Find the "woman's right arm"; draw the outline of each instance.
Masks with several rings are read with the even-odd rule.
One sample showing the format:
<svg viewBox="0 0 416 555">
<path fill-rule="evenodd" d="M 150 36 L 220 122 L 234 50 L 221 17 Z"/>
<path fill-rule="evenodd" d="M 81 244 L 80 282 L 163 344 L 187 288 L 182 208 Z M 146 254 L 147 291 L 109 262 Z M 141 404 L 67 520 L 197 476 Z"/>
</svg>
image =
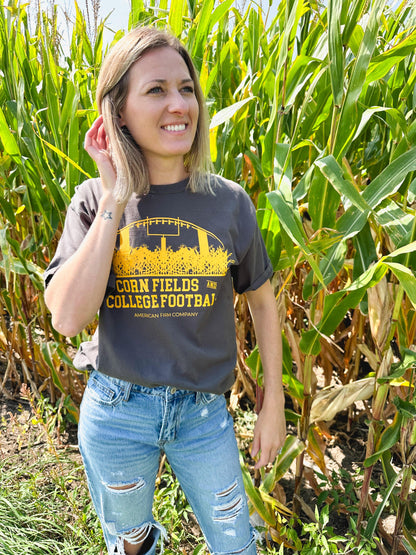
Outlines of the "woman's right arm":
<svg viewBox="0 0 416 555">
<path fill-rule="evenodd" d="M 125 205 L 118 204 L 113 195 L 113 191 L 116 181 L 116 174 L 109 154 L 106 136 L 101 117 L 99 117 L 88 132 L 85 141 L 85 148 L 96 163 L 100 173 L 103 192 L 99 202 L 97 215 L 78 249 L 57 271 L 50 280 L 45 292 L 45 301 L 52 315 L 52 324 L 58 332 L 71 337 L 83 330 L 95 317 L 101 305 L 106 291 L 119 224 Z"/>
</svg>

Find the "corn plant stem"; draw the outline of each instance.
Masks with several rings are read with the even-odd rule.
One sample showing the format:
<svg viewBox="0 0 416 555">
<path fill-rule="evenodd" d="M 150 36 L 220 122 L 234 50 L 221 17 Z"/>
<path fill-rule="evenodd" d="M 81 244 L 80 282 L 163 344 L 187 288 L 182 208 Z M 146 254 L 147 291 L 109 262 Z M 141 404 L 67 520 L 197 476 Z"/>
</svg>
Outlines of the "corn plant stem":
<svg viewBox="0 0 416 555">
<path fill-rule="evenodd" d="M 366 468 L 364 472 L 363 484 L 362 484 L 360 496 L 359 510 L 357 522 L 357 540 L 356 545 L 358 545 L 360 540 L 362 523 L 364 519 L 365 511 L 367 507 L 370 483 L 373 469 L 373 465 Z M 374 453 L 374 438 L 376 434 L 376 429 L 375 431 L 376 424 L 374 420 L 370 423 L 366 447 L 366 458 Z"/>
<path fill-rule="evenodd" d="M 372 409 L 372 420 L 370 424 L 366 450 L 366 458 L 374 454 L 375 445 L 382 430 L 380 425 L 383 411 L 389 388 L 389 384 L 384 384 L 379 387 L 376 382 L 376 389 L 373 400 Z M 359 507 L 359 513 L 357 523 L 358 532 L 357 537 L 357 543 L 359 541 L 363 521 L 368 502 L 370 483 L 374 465 L 365 468 L 363 485 L 361 489 L 361 495 Z M 395 332 L 404 292 L 403 286 L 399 284 L 397 293 L 395 296 L 395 304 L 393 310 L 390 329 L 386 343 L 386 351 L 390 348 L 390 344 Z"/>
<path fill-rule="evenodd" d="M 314 356 L 308 354 L 305 358 L 303 369 L 303 400 L 301 417 L 298 426 L 298 436 L 301 441 L 306 443 L 307 439 L 310 422 L 310 412 L 312 404 L 311 388 Z M 301 507 L 300 498 L 300 492 L 303 476 L 305 451 L 301 452 L 296 461 L 296 470 L 294 490 L 294 499 L 293 506 L 295 514 L 299 515 Z M 310 307 L 310 320 L 314 323 L 316 303 L 317 301 L 314 294 L 317 288 L 316 278 L 313 276 L 314 281 L 312 289 L 312 301 Z"/>
<path fill-rule="evenodd" d="M 394 296 L 395 302 L 394 300 L 394 305 L 389 333 L 387 337 L 386 345 L 390 345 L 390 343 L 393 339 L 396 332 L 403 300 L 404 294 L 404 290 L 403 286 L 399 283 L 396 291 Z"/>
<path fill-rule="evenodd" d="M 383 429 L 382 424 L 382 417 L 386 401 L 389 391 L 389 383 L 384 383 L 380 385 L 376 382 L 372 405 L 372 419 L 370 423 L 367 443 L 366 448 L 366 459 L 375 453 L 375 446 Z M 361 490 L 361 495 L 359 507 L 359 513 L 357 523 L 358 534 L 357 535 L 357 541 L 359 541 L 363 521 L 368 502 L 370 483 L 374 464 L 365 468 L 363 484 Z M 380 369 L 386 364 L 390 366 L 392 358 L 390 343 L 386 342 L 387 347 L 382 360 L 380 362 Z"/>
<path fill-rule="evenodd" d="M 406 512 L 408 505 L 409 493 L 411 485 L 413 469 L 411 465 L 406 465 L 403 472 L 402 483 L 399 498 L 399 504 L 398 508 L 393 536 L 392 551 L 392 555 L 396 555 L 399 549 L 401 541 L 401 534 L 403 527 L 404 520 Z"/>
<path fill-rule="evenodd" d="M 354 362 L 354 366 L 351 378 L 353 379 L 350 381 L 356 381 L 358 377 L 360 364 L 360 356 L 359 351 L 360 350 L 356 349 L 356 354 Z M 363 338 L 364 332 L 364 327 L 365 319 L 360 310 L 358 316 L 357 337 L 359 338 Z"/>
<path fill-rule="evenodd" d="M 404 462 L 403 477 L 398 500 L 398 506 L 395 527 L 393 535 L 392 555 L 394 555 L 398 552 L 400 545 L 400 536 L 402 532 L 406 511 L 409 505 L 409 494 L 411 486 L 413 471 L 413 466 L 416 456 L 416 447 L 414 447 L 413 431 L 416 424 L 412 418 L 403 418 L 401 429 L 400 447 L 402 460 Z M 414 389 L 412 385 L 414 377 L 414 370 L 412 369 L 409 383 L 408 400 L 410 401 Z"/>
<path fill-rule="evenodd" d="M 360 352 L 358 348 L 357 349 L 357 342 L 355 345 L 355 357 L 351 374 L 349 374 L 349 382 L 355 382 L 358 378 L 359 371 L 360 365 Z M 364 333 L 364 317 L 360 311 L 358 311 L 358 321 L 356 337 L 358 338 L 362 338 Z M 348 408 L 348 414 L 347 431 L 350 432 L 352 417 L 353 415 L 354 405 Z"/>
<path fill-rule="evenodd" d="M 389 386 L 386 384 L 377 388 L 376 384 L 377 389 L 373 401 L 373 419 L 370 425 L 368 436 L 366 454 L 366 458 L 374 454 L 374 447 L 381 430 L 379 424 L 387 395 Z M 366 507 L 367 508 L 370 483 L 374 465 L 372 465 L 364 470 L 364 481 L 361 490 L 361 495 L 357 525 L 358 527 L 358 537 L 359 537 Z M 404 292 L 403 286 L 399 283 L 394 305 L 391 324 L 386 345 L 389 346 L 390 342 L 393 338 L 396 329 Z"/>
<path fill-rule="evenodd" d="M 305 360 L 303 375 L 304 395 L 303 399 L 302 412 L 299 424 L 298 435 L 299 439 L 306 444 L 310 422 L 310 413 L 312 402 L 311 388 L 314 356 L 310 355 L 306 355 Z M 294 501 L 293 506 L 295 514 L 299 515 L 301 506 L 299 501 L 303 475 L 305 450 L 298 457 L 296 463 L 296 470 L 294 490 Z"/>
</svg>

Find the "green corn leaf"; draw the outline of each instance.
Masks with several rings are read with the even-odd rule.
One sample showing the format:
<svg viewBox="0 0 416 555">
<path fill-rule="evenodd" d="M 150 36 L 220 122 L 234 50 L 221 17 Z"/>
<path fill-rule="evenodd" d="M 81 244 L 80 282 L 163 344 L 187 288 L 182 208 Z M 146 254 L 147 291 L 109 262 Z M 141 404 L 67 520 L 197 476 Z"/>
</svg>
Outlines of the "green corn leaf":
<svg viewBox="0 0 416 555">
<path fill-rule="evenodd" d="M 349 3 L 349 11 L 348 16 L 346 19 L 345 24 L 342 35 L 342 44 L 349 44 L 350 38 L 355 28 L 361 19 L 363 14 L 363 11 L 367 3 L 367 0 L 355 0 Z"/>
<path fill-rule="evenodd" d="M 385 507 L 391 495 L 394 488 L 398 482 L 401 478 L 403 471 L 403 469 L 398 472 L 398 473 L 394 480 L 391 483 L 388 489 L 385 493 L 381 502 L 378 506 L 373 516 L 369 520 L 367 526 L 364 531 L 364 536 L 370 540 L 374 535 L 377 527 L 378 522 Z"/>
<path fill-rule="evenodd" d="M 410 34 L 401 41 L 394 47 L 373 58 L 369 66 L 366 79 L 367 83 L 383 79 L 390 71 L 394 67 L 402 60 L 409 55 L 413 55 L 416 47 L 416 30 L 413 30 Z"/>
<path fill-rule="evenodd" d="M 400 125 L 402 131 L 406 134 L 407 125 L 402 113 L 398 110 L 394 108 L 382 106 L 383 107 L 374 107 L 366 109 L 363 113 L 361 119 L 354 136 L 351 141 L 355 141 L 358 138 L 366 127 L 372 116 L 385 113 L 387 114 L 391 114 L 392 118 Z"/>
<path fill-rule="evenodd" d="M 293 210 L 293 205 L 290 199 L 284 197 L 281 190 L 278 190 L 267 193 L 267 197 L 276 213 L 279 219 L 280 224 L 285 230 L 289 237 L 299 246 L 308 262 L 311 266 L 318 280 L 323 284 L 323 277 L 318 265 L 314 259 L 309 248 L 306 243 L 306 238 L 303 231 L 302 225 L 300 221 L 298 213 Z"/>
<path fill-rule="evenodd" d="M 272 469 L 266 476 L 261 485 L 261 489 L 267 493 L 271 493 L 275 485 L 286 473 L 295 459 L 304 451 L 306 447 L 304 443 L 295 436 L 287 435 L 281 454 L 277 458 L 273 465 Z"/>
<path fill-rule="evenodd" d="M 409 349 L 404 349 L 402 354 L 403 358 L 401 362 L 392 365 L 391 369 L 391 373 L 387 376 L 382 377 L 377 380 L 380 383 L 387 382 L 402 377 L 406 371 L 410 368 L 416 368 L 416 352 Z"/>
<path fill-rule="evenodd" d="M 15 162 L 20 163 L 20 152 L 16 141 L 14 136 L 10 130 L 3 111 L 0 106 L 0 139 L 3 146 L 5 152 L 14 159 Z"/>
<path fill-rule="evenodd" d="M 325 297 L 324 308 L 322 318 L 318 325 L 314 328 L 306 332 L 303 332 L 299 345 L 302 351 L 306 355 L 318 355 L 321 349 L 320 342 L 321 337 L 326 339 L 332 334 L 343 319 L 348 310 L 356 306 L 361 300 L 365 292 L 365 288 L 363 287 L 350 293 L 345 290 L 334 293 Z"/>
<path fill-rule="evenodd" d="M 237 112 L 244 106 L 251 101 L 255 100 L 255 97 L 250 97 L 243 100 L 237 102 L 221 110 L 212 117 L 210 125 L 210 129 L 213 129 L 226 122 L 232 119 Z"/>
<path fill-rule="evenodd" d="M 381 14 L 385 4 L 385 0 L 374 0 L 366 25 L 363 37 L 352 69 L 350 78 L 342 106 L 340 117 L 338 123 L 333 155 L 339 161 L 344 155 L 351 143 L 352 136 L 354 135 L 358 115 L 357 110 L 357 103 L 366 79 L 366 73 L 377 42 L 377 36 Z"/>
<path fill-rule="evenodd" d="M 416 308 L 416 279 L 414 275 L 411 270 L 403 266 L 403 265 L 391 262 L 385 262 L 386 265 L 398 279 L 400 284 L 404 289 L 406 293 L 414 308 Z"/>
<path fill-rule="evenodd" d="M 398 190 L 408 173 L 416 170 L 416 147 L 413 148 L 401 155 L 390 164 L 378 175 L 371 182 L 364 190 L 362 194 L 363 200 L 374 210 L 387 197 L 393 194 Z M 336 228 L 346 238 L 352 237 L 360 231 L 364 226 L 367 220 L 366 214 L 358 209 L 353 205 L 337 221 Z"/>
<path fill-rule="evenodd" d="M 264 492 L 262 488 L 259 488 L 259 492 L 263 503 L 265 506 L 270 507 L 271 510 L 276 511 L 288 517 L 292 516 L 292 512 L 284 504 L 279 501 L 274 497 Z"/>
<path fill-rule="evenodd" d="M 181 35 L 183 28 L 183 17 L 185 16 L 187 7 L 186 0 L 172 0 L 169 12 L 168 21 L 168 25 L 171 31 L 174 35 L 178 37 Z"/>
<path fill-rule="evenodd" d="M 6 218 L 10 224 L 15 225 L 16 225 L 16 217 L 12 205 L 7 199 L 0 197 L 0 205 L 2 210 L 6 216 Z"/>
<path fill-rule="evenodd" d="M 50 351 L 50 347 L 49 343 L 42 342 L 41 347 L 42 354 L 46 363 L 48 364 L 48 368 L 51 374 L 53 383 L 61 393 L 65 393 L 65 388 L 59 375 L 57 371 Z"/>
<path fill-rule="evenodd" d="M 371 212 L 371 207 L 366 202 L 357 190 L 351 183 L 344 179 L 341 168 L 333 156 L 330 155 L 320 159 L 317 159 L 315 163 L 320 169 L 323 174 L 333 186 L 336 191 L 341 195 L 346 197 L 351 203 L 361 211 L 366 213 L 367 217 Z"/>
<path fill-rule="evenodd" d="M 403 418 L 399 412 L 397 412 L 393 421 L 383 432 L 380 437 L 375 447 L 375 451 L 372 455 L 365 459 L 363 464 L 365 468 L 367 468 L 375 464 L 381 457 L 384 452 L 390 449 L 399 441 L 402 422 Z"/>
<path fill-rule="evenodd" d="M 138 24 L 141 20 L 141 15 L 145 8 L 143 0 L 131 0 L 131 7 L 129 16 L 128 27 L 129 30 L 137 26 Z"/>
<path fill-rule="evenodd" d="M 277 268 L 279 262 L 282 245 L 282 241 L 279 221 L 276 214 L 270 205 L 265 194 L 261 192 L 257 204 L 257 212 L 256 210 L 257 221 L 271 261 L 274 268 Z"/>
<path fill-rule="evenodd" d="M 320 231 L 326 228 L 332 229 L 335 227 L 337 210 L 340 200 L 340 196 L 336 189 L 330 185 L 321 173 L 316 171 L 313 176 L 308 196 L 309 202 L 309 211 L 312 221 L 313 228 Z"/>
<path fill-rule="evenodd" d="M 416 399 L 413 399 L 413 403 L 396 396 L 393 401 L 398 410 L 400 415 L 401 415 L 406 419 L 416 419 Z"/>
<path fill-rule="evenodd" d="M 331 238 L 330 247 L 326 256 L 323 256 L 322 249 L 317 251 L 320 253 L 321 259 L 319 263 L 319 267 L 323 278 L 323 284 L 328 285 L 337 275 L 344 264 L 345 259 L 345 255 L 347 251 L 347 245 L 345 241 L 341 241 L 339 236 L 332 236 Z M 311 270 L 305 279 L 303 290 L 303 297 L 305 300 L 310 298 L 314 291 L 314 287 L 316 287 L 315 293 L 317 292 L 322 288 L 318 284 L 314 283 L 314 274 Z M 317 244 L 321 245 L 324 243 L 320 242 Z M 311 243 L 311 248 L 314 246 Z"/>
<path fill-rule="evenodd" d="M 3 270 L 6 286 L 8 286 L 13 268 L 13 264 L 12 263 L 13 257 L 8 240 L 7 233 L 7 228 L 3 229 L 0 229 L 0 248 L 2 256 L 0 262 L 0 266 Z"/>
<path fill-rule="evenodd" d="M 273 511 L 269 509 L 263 501 L 259 489 L 254 486 L 251 476 L 244 463 L 242 457 L 240 457 L 240 462 L 243 478 L 246 493 L 248 497 L 253 508 L 268 525 L 274 526 L 276 521 Z"/>
<path fill-rule="evenodd" d="M 74 166 L 77 170 L 83 174 L 88 178 L 89 178 L 93 177 L 85 171 L 75 162 L 71 159 L 63 152 L 58 148 L 44 139 L 40 136 L 39 135 L 39 139 L 49 148 L 70 164 Z"/>
<path fill-rule="evenodd" d="M 64 133 L 67 128 L 68 124 L 72 118 L 74 114 L 74 102 L 75 98 L 78 101 L 79 96 L 74 85 L 70 80 L 65 85 L 65 92 L 63 104 L 61 108 L 61 112 L 59 122 L 59 130 L 61 134 Z M 77 107 L 78 102 L 75 105 Z"/>
<path fill-rule="evenodd" d="M 363 192 L 362 196 L 374 210 L 382 200 L 388 196 L 394 194 L 398 189 L 409 172 L 416 170 L 416 146 L 409 150 L 394 160 L 377 176 L 370 183 Z"/>
<path fill-rule="evenodd" d="M 413 530 L 411 530 L 413 527 L 413 521 L 409 531 L 405 526 L 403 530 L 405 536 L 402 540 L 403 544 L 407 550 L 408 554 L 411 555 L 416 555 L 416 539 L 414 538 L 414 534 Z"/>
<path fill-rule="evenodd" d="M 283 366 L 282 379 L 283 383 L 292 397 L 296 399 L 301 403 L 303 399 L 303 385 L 294 375 L 292 369 L 292 364 L 293 362 L 289 346 L 287 340 L 283 334 L 282 338 L 283 358 Z M 260 387 L 263 387 L 263 369 L 257 344 L 245 361 L 250 370 L 253 378 Z"/>
<path fill-rule="evenodd" d="M 331 84 L 333 95 L 333 100 L 334 104 L 340 106 L 342 102 L 344 91 L 343 92 L 344 76 L 344 60 L 341 29 L 341 21 L 342 3 L 338 0 L 329 0 L 328 5 L 328 41 L 329 67 L 331 79 Z"/>
<path fill-rule="evenodd" d="M 403 211 L 397 203 L 389 198 L 387 198 L 380 204 L 374 214 L 375 220 L 380 227 L 383 228 L 395 245 L 403 244 L 410 236 L 414 221 L 414 216 L 407 212 Z"/>
<path fill-rule="evenodd" d="M 275 92 L 270 120 L 267 129 L 267 133 L 273 132 L 275 121 L 278 116 L 278 112 L 281 106 L 281 102 L 279 102 L 281 72 L 289 55 L 289 46 L 291 42 L 293 31 L 296 30 L 296 25 L 302 15 L 304 8 L 304 0 L 295 0 L 290 7 L 290 3 L 286 3 L 286 12 L 285 10 L 286 19 L 282 36 L 280 42 L 279 48 L 274 55 L 278 54 L 275 70 L 276 79 L 275 82 Z M 276 63 L 275 58 L 272 63 L 272 64 Z"/>
<path fill-rule="evenodd" d="M 212 16 L 212 12 L 214 8 L 214 0 L 203 0 L 202 5 L 202 9 L 198 12 L 198 16 L 196 33 L 193 44 L 192 49 L 192 58 L 199 61 L 203 56 L 203 52 L 211 25 Z"/>
<path fill-rule="evenodd" d="M 220 71 L 224 64 L 229 61 L 230 51 L 230 41 L 228 41 L 222 46 L 221 51 L 219 56 L 217 56 L 213 64 L 209 69 L 209 75 L 208 75 L 205 83 L 202 83 L 202 85 L 205 96 L 209 96 L 213 84 L 217 82 Z"/>
<path fill-rule="evenodd" d="M 355 250 L 353 273 L 353 278 L 354 280 L 360 276 L 369 266 L 378 260 L 375 244 L 371 232 L 370 226 L 367 222 L 362 229 L 353 239 Z"/>
</svg>

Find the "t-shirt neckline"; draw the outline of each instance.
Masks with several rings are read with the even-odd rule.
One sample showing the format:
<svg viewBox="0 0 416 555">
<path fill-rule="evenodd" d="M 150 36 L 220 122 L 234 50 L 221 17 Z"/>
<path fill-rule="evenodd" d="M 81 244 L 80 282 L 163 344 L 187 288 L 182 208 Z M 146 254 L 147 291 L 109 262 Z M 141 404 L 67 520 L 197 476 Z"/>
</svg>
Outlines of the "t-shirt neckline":
<svg viewBox="0 0 416 555">
<path fill-rule="evenodd" d="M 183 192 L 187 188 L 189 181 L 189 176 L 183 180 L 172 184 L 156 185 L 151 185 L 150 187 L 149 194 L 173 194 Z"/>
</svg>

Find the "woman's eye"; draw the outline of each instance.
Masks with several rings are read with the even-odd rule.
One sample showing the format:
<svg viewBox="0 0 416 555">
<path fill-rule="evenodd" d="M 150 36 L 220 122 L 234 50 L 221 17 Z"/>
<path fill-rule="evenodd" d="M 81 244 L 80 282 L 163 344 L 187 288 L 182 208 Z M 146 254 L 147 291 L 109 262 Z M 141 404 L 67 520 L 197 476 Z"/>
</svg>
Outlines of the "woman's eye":
<svg viewBox="0 0 416 555">
<path fill-rule="evenodd" d="M 186 86 L 184 87 L 183 87 L 182 91 L 189 94 L 194 94 L 194 88 L 191 86 Z"/>
<path fill-rule="evenodd" d="M 163 91 L 161 86 L 153 86 L 148 92 L 148 94 L 157 94 Z"/>
</svg>

